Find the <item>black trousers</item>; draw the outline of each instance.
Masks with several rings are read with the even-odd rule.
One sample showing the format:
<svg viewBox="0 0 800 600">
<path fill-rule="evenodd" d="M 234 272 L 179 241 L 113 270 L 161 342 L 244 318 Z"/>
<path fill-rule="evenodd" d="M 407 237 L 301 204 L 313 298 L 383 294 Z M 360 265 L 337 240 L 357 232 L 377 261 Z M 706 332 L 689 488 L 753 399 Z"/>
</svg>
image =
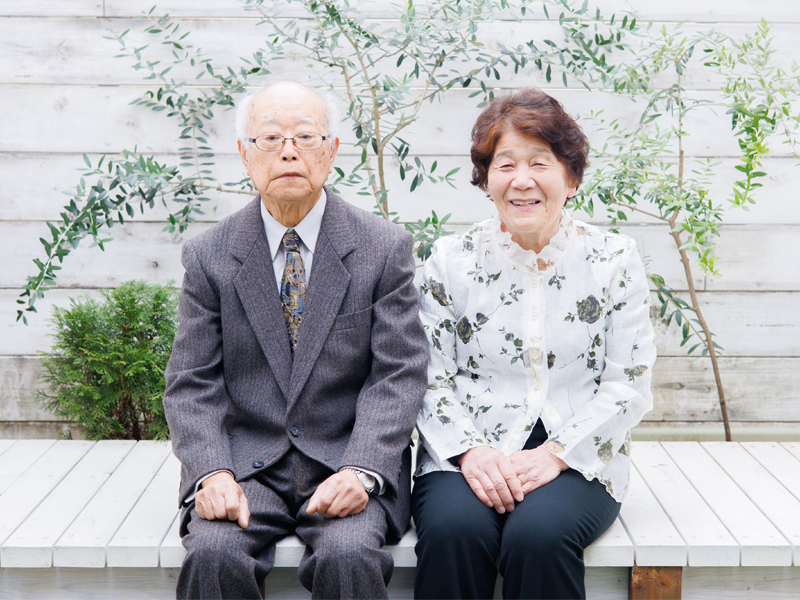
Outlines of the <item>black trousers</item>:
<svg viewBox="0 0 800 600">
<path fill-rule="evenodd" d="M 553 481 L 526 495 L 511 513 L 500 514 L 480 502 L 460 472 L 433 472 L 417 478 L 412 495 L 412 511 L 419 540 L 416 546 L 417 561 L 415 597 L 419 599 L 440 598 L 492 598 L 498 570 L 503 577 L 503 598 L 585 598 L 583 551 L 611 525 L 619 512 L 620 506 L 597 480 L 587 481 L 581 473 L 569 468 Z M 543 443 L 547 436 L 540 420 L 524 448 L 531 449 Z"/>
</svg>

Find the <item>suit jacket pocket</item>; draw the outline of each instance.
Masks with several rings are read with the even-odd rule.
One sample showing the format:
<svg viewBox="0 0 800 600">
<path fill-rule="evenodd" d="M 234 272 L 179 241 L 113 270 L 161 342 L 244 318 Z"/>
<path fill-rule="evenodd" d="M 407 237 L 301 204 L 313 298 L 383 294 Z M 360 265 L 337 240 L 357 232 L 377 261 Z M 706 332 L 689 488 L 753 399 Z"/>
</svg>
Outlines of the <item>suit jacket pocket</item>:
<svg viewBox="0 0 800 600">
<path fill-rule="evenodd" d="M 368 308 L 352 313 L 341 314 L 337 316 L 331 328 L 331 331 L 348 329 L 370 325 L 372 321 L 372 304 Z"/>
</svg>

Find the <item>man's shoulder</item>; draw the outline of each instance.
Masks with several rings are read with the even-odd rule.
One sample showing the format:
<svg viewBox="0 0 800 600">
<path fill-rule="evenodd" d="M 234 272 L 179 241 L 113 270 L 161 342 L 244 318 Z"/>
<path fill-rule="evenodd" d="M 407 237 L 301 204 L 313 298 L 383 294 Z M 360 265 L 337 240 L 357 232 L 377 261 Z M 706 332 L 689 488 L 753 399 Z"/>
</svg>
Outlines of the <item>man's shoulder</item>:
<svg viewBox="0 0 800 600">
<path fill-rule="evenodd" d="M 388 246 L 394 245 L 399 238 L 413 238 L 412 234 L 401 225 L 386 219 L 379 215 L 354 206 L 336 194 L 329 192 L 329 199 L 340 213 L 346 219 L 357 239 L 372 244 L 377 240 Z"/>
<path fill-rule="evenodd" d="M 195 251 L 223 250 L 228 247 L 230 243 L 239 239 L 239 233 L 254 221 L 256 215 L 260 221 L 259 197 L 256 197 L 239 210 L 223 218 L 201 233 L 186 241 L 185 246 Z"/>
</svg>

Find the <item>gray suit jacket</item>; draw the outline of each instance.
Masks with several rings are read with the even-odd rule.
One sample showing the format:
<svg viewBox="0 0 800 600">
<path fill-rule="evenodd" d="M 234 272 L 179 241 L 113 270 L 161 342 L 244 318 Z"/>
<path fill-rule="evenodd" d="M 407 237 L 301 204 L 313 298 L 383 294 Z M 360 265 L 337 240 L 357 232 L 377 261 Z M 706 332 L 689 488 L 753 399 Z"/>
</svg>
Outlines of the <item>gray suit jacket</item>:
<svg viewBox="0 0 800 600">
<path fill-rule="evenodd" d="M 274 463 L 292 446 L 336 472 L 341 466 L 357 466 L 382 474 L 388 488 L 377 500 L 385 507 L 394 535 L 401 536 L 409 521 L 410 457 L 409 440 L 427 383 L 427 343 L 418 317 L 411 235 L 398 226 L 352 206 L 330 191 L 309 275 L 305 311 L 293 362 L 290 353 L 288 336 L 260 210 L 260 197 L 184 245 L 182 259 L 185 271 L 179 311 L 180 323 L 166 374 L 167 386 L 164 401 L 174 451 L 182 464 L 180 499 L 185 500 L 201 477 L 215 470 L 228 469 L 239 481 Z"/>
</svg>

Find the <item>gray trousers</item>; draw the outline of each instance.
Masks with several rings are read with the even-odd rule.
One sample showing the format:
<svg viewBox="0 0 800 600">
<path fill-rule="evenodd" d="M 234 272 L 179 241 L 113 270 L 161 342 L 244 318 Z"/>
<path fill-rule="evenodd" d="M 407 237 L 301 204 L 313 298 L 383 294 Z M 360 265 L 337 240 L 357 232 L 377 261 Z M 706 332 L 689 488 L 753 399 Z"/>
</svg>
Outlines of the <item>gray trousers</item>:
<svg viewBox="0 0 800 600">
<path fill-rule="evenodd" d="M 307 544 L 299 569 L 299 582 L 317 598 L 387 598 L 386 588 L 392 574 L 393 562 L 390 553 L 381 549 L 385 542 L 388 526 L 385 512 L 378 502 L 370 500 L 363 512 L 343 518 L 326 518 L 318 514 L 306 514 L 308 501 L 318 485 L 333 473 L 328 468 L 305 456 L 294 448 L 276 463 L 253 477 L 240 483 L 247 498 L 251 516 L 247 531 L 231 520 L 201 520 L 192 504 L 187 536 L 182 539 L 187 552 L 177 585 L 177 598 L 260 598 L 258 586 L 273 568 L 276 542 L 293 532 Z"/>
</svg>

